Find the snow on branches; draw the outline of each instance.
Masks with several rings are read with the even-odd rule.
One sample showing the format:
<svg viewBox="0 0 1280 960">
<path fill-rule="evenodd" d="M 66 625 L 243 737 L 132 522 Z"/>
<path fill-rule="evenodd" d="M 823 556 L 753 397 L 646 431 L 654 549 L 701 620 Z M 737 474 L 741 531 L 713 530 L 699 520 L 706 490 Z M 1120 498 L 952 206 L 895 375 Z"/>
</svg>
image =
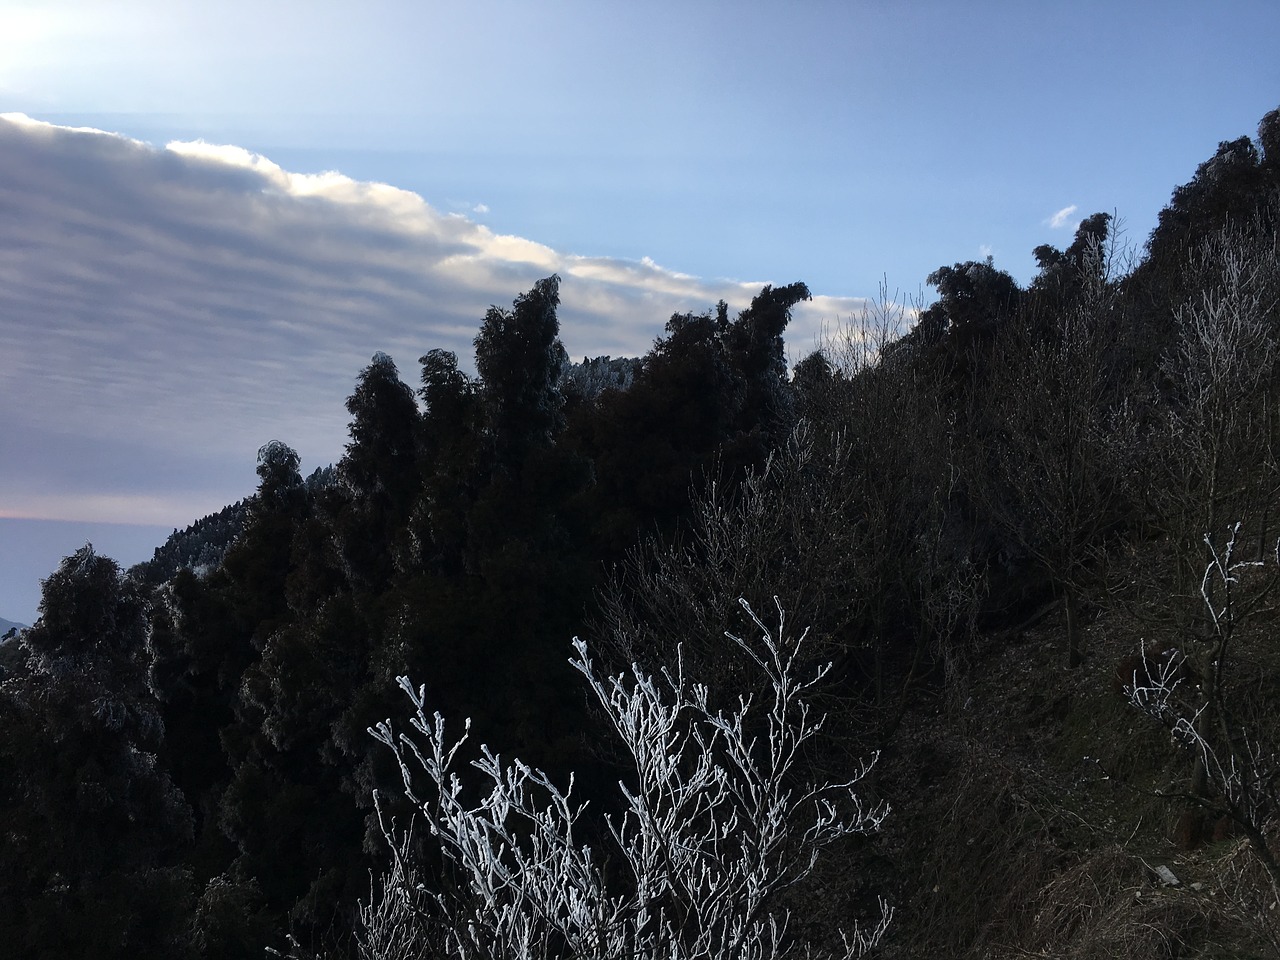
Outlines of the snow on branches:
<svg viewBox="0 0 1280 960">
<path fill-rule="evenodd" d="M 1280 542 L 1272 562 L 1238 560 L 1235 555 L 1241 523 L 1230 526 L 1226 545 L 1219 550 L 1207 534 L 1204 539 L 1210 558 L 1202 577 L 1200 590 L 1209 629 L 1200 668 L 1193 672 L 1200 682 L 1188 685 L 1182 656 L 1151 660 L 1143 652 L 1143 669 L 1134 674 L 1133 685 L 1126 690 L 1131 705 L 1169 728 L 1173 741 L 1187 747 L 1195 761 L 1191 785 L 1186 792 L 1170 791 L 1164 795 L 1183 799 L 1214 816 L 1228 818 L 1247 837 L 1254 852 L 1280 892 L 1280 866 L 1265 836 L 1269 823 L 1280 809 L 1280 749 L 1262 725 L 1245 721 L 1236 715 L 1234 691 L 1228 676 L 1237 653 L 1233 642 L 1251 615 L 1259 612 L 1276 583 L 1275 574 L 1280 568 Z"/>
<path fill-rule="evenodd" d="M 396 755 L 409 798 L 459 877 L 455 891 L 430 893 L 414 879 L 405 841 L 383 822 L 396 861 L 365 911 L 364 956 L 386 960 L 392 954 L 379 944 L 415 941 L 403 932 L 415 923 L 456 958 L 662 958 L 727 957 L 768 960 L 814 951 L 789 931 L 791 916 L 777 895 L 810 875 L 823 851 L 842 838 L 876 831 L 888 807 L 863 803 L 856 788 L 875 762 L 874 756 L 841 782 L 807 782 L 802 776 L 801 752 L 822 728 L 824 717 L 813 715 L 806 698 L 827 675 L 830 664 L 805 677 L 796 676 L 808 631 L 789 639 L 782 607 L 776 599 L 777 627 L 771 630 L 744 600 L 741 604 L 760 635 L 755 641 L 728 635 L 762 669 L 769 682 L 764 696 L 741 696 L 729 707 L 712 706 L 705 686 L 685 676 L 682 658 L 653 676 L 634 664 L 629 672 L 601 677 L 584 642 L 575 638 L 572 660 L 620 742 L 628 775 L 619 783 L 620 809 L 604 817 L 597 850 L 584 838 L 587 804 L 574 796 L 573 778 L 563 790 L 540 770 L 518 760 L 505 762 L 485 745 L 470 766 L 481 787 L 464 782 L 458 755 L 470 732 L 451 742 L 439 713 L 428 714 L 424 689 L 399 679 L 413 706 L 412 733 L 397 733 L 386 720 L 369 731 Z M 838 958 L 859 957 L 880 940 L 893 912 L 884 902 L 875 928 L 842 931 Z"/>
</svg>

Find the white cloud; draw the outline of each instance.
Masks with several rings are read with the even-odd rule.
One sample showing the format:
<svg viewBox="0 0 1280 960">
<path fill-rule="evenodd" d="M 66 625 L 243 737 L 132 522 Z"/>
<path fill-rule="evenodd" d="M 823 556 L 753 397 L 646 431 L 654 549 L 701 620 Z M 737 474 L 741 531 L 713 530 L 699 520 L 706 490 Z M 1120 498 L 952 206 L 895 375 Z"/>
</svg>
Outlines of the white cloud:
<svg viewBox="0 0 1280 960">
<path fill-rule="evenodd" d="M 1050 228 L 1057 229 L 1076 226 L 1071 219 L 1078 209 L 1077 205 L 1073 204 L 1059 210 L 1045 221 Z"/>
<path fill-rule="evenodd" d="M 158 148 L 102 131 L 58 127 L 15 115 L 0 116 L 0 207 L 7 211 L 0 227 L 0 482 L 5 516 L 183 524 L 252 490 L 255 449 L 274 437 L 298 447 L 307 469 L 336 459 L 346 438 L 345 399 L 358 372 L 378 349 L 393 355 L 406 382 L 417 381 L 417 358 L 433 347 L 452 349 L 469 365 L 472 339 L 489 304 L 507 304 L 541 276 L 562 275 L 561 336 L 572 356 L 643 354 L 672 312 L 706 310 L 723 298 L 735 309 L 745 306 L 763 284 L 701 279 L 653 263 L 565 254 L 529 239 L 496 233 L 462 215 L 438 211 L 414 193 L 333 173 L 299 175 L 243 148 L 196 142 Z M 808 348 L 825 322 L 856 312 L 861 301 L 823 297 L 798 309 L 789 340 Z"/>
</svg>

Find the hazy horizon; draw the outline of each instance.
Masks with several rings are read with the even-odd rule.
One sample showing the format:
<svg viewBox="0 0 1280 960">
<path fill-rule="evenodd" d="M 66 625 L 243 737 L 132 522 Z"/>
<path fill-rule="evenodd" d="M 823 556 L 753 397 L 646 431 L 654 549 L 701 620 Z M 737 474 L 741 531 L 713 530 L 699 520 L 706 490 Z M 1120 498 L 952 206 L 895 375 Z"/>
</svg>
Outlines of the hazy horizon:
<svg viewBox="0 0 1280 960">
<path fill-rule="evenodd" d="M 153 525 L 97 523 L 69 521 L 0 518 L 0 618 L 30 626 L 35 623 L 40 599 L 41 579 L 54 571 L 63 558 L 90 542 L 96 552 L 114 559 L 125 569 L 152 556 L 154 550 L 173 532 L 173 528 Z"/>
</svg>

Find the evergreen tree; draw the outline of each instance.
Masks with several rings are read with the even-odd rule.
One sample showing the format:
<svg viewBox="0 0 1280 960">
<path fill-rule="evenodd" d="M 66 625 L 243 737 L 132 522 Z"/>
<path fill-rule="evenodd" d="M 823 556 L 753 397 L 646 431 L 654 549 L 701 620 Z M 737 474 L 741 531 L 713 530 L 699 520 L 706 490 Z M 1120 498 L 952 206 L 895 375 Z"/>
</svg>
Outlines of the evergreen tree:
<svg viewBox="0 0 1280 960">
<path fill-rule="evenodd" d="M 798 282 L 782 287 L 766 286 L 728 328 L 726 342 L 730 357 L 743 383 L 742 405 L 738 415 L 738 429 L 745 434 L 762 433 L 766 447 L 771 448 L 783 440 L 791 426 L 792 414 L 783 335 L 790 321 L 792 308 L 799 302 L 810 299 L 809 288 L 803 283 Z"/>
<path fill-rule="evenodd" d="M 794 420 L 782 338 L 793 306 L 810 295 L 803 282 L 777 288 L 767 287 L 731 322 L 727 304 L 720 302 L 714 312 L 673 314 L 626 391 L 606 391 L 580 411 L 570 431 L 575 443 L 594 464 L 595 480 L 590 496 L 593 533 L 599 557 L 615 562 L 634 541 L 637 530 L 672 531 L 689 516 L 691 486 L 698 486 L 714 476 L 736 482 L 785 438 Z"/>
<path fill-rule="evenodd" d="M 391 575 L 395 559 L 407 551 L 402 536 L 422 482 L 418 470 L 422 424 L 413 391 L 400 380 L 393 360 L 384 353 L 377 353 L 359 375 L 354 392 L 347 401 L 350 439 L 337 469 L 346 500 L 333 500 L 333 520 L 339 548 L 348 573 L 362 588 L 375 589 Z"/>
<path fill-rule="evenodd" d="M 203 956 L 234 958 L 260 957 L 266 931 L 277 944 L 299 902 L 317 876 L 297 876 L 315 867 L 315 858 L 299 857 L 290 825 L 318 822 L 303 815 L 308 794 L 279 771 L 267 727 L 271 675 L 262 664 L 278 662 L 279 637 L 292 635 L 323 598 L 347 582 L 336 569 L 331 532 L 317 515 L 314 494 L 300 476 L 298 453 L 276 440 L 260 448 L 258 462 L 259 488 L 249 503 L 247 525 L 218 568 L 202 579 L 184 571 L 160 591 L 151 637 L 152 685 L 164 703 L 164 714 L 172 733 L 168 751 L 175 773 L 196 809 L 197 841 L 190 858 L 200 896 L 191 929 Z M 321 897 L 323 917 L 324 926 L 332 920 L 332 903 Z M 294 920 L 302 930 L 314 917 L 303 908 Z M 338 495 L 333 488 L 318 484 L 319 497 Z"/>
<path fill-rule="evenodd" d="M 563 400 L 558 383 L 569 358 L 558 338 L 559 277 L 554 275 L 536 282 L 531 290 L 515 299 L 512 310 L 491 306 L 475 340 L 476 360 L 496 461 L 500 468 L 511 470 L 534 447 L 549 444 L 563 427 Z"/>
<path fill-rule="evenodd" d="M 345 455 L 338 466 L 340 481 L 359 499 L 368 500 L 384 498 L 388 506 L 402 506 L 414 486 L 419 439 L 419 415 L 413 391 L 400 380 L 395 363 L 386 353 L 378 352 L 359 374 L 354 392 L 345 403 L 351 418 L 349 425 L 350 439 L 345 448 Z"/>
<path fill-rule="evenodd" d="M 461 574 L 467 545 L 466 516 L 477 495 L 480 416 L 478 384 L 459 369 L 455 353 L 435 348 L 420 358 L 422 368 L 420 396 L 424 403 L 421 470 L 422 485 L 413 509 L 410 530 L 410 548 L 420 565 L 450 576 Z"/>
<path fill-rule="evenodd" d="M 64 561 L 44 583 L 40 619 L 21 640 L 29 653 L 29 673 L 0 685 L 0 838 L 0 943 L 13 955 L 33 958 L 183 956 L 188 946 L 185 919 L 191 893 L 190 877 L 179 862 L 192 834 L 191 811 L 160 762 L 165 728 L 146 682 L 147 602 L 137 585 L 123 579 L 117 564 L 86 546 Z"/>
</svg>

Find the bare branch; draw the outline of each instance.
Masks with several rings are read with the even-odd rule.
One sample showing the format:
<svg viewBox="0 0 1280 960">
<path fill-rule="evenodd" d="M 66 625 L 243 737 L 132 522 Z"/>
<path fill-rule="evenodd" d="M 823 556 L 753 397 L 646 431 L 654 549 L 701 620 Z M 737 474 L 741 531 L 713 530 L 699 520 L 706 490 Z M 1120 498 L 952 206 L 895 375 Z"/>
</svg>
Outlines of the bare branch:
<svg viewBox="0 0 1280 960">
<path fill-rule="evenodd" d="M 394 853 L 391 869 L 363 909 L 365 957 L 399 958 L 408 945 L 423 942 L 432 923 L 443 932 L 444 952 L 455 957 L 682 958 L 728 956 L 767 960 L 813 951 L 789 934 L 789 913 L 777 903 L 778 894 L 809 876 L 822 852 L 842 838 L 876 831 L 888 807 L 864 804 L 856 788 L 876 760 L 872 757 L 843 782 L 806 782 L 800 774 L 800 752 L 824 724 L 806 700 L 831 665 L 798 676 L 807 633 L 788 638 L 783 607 L 775 598 L 777 626 L 770 626 L 742 601 L 758 636 L 729 638 L 760 666 L 771 687 L 764 696 L 741 695 L 730 707 L 712 707 L 706 687 L 687 678 L 679 653 L 673 667 L 651 674 L 637 665 L 620 675 L 600 676 L 583 641 L 575 639 L 571 665 L 580 673 L 629 757 L 629 778 L 619 783 L 620 811 L 603 819 L 609 849 L 598 851 L 578 838 L 587 805 L 542 773 L 517 759 L 506 763 L 485 745 L 470 765 L 482 797 L 470 803 L 455 765 L 465 737 L 450 743 L 438 713 L 428 719 L 422 689 L 400 679 L 415 711 L 409 723 L 417 735 L 396 734 L 388 720 L 369 731 L 397 757 L 408 795 L 462 879 L 460 895 L 426 894 L 415 878 L 406 843 L 387 823 L 382 826 Z M 880 941 L 893 911 L 882 901 L 877 925 L 842 934 L 844 960 L 860 956 Z M 416 793 L 415 781 L 425 781 L 425 794 Z"/>
</svg>

